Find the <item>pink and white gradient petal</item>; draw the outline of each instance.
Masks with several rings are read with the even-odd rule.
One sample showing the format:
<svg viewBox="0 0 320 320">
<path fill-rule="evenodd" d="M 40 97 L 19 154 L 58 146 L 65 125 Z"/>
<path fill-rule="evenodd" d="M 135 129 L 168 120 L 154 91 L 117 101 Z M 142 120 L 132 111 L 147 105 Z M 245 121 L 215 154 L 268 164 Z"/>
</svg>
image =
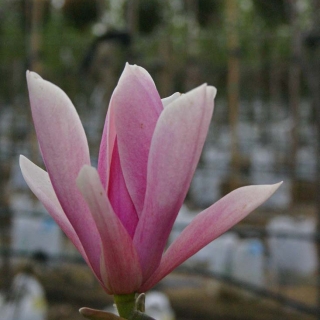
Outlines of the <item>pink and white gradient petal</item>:
<svg viewBox="0 0 320 320">
<path fill-rule="evenodd" d="M 54 191 L 49 177 L 47 173 L 39 167 L 23 156 L 20 156 L 20 165 L 23 176 L 26 182 L 32 191 L 37 197 L 41 202 L 52 217 L 75 246 L 89 266 L 91 265 L 89 261 L 77 234 L 74 229 L 63 210 L 60 204 Z M 96 273 L 91 267 L 95 274 L 98 280 L 100 276 L 100 272 Z"/>
<path fill-rule="evenodd" d="M 124 179 L 120 162 L 120 160 L 118 151 L 117 140 L 114 145 L 114 153 L 110 169 L 109 185 L 108 190 L 108 197 L 114 211 L 126 229 L 131 238 L 133 238 L 136 228 L 138 221 L 138 216 L 131 198 L 128 192 Z"/>
<path fill-rule="evenodd" d="M 214 88 L 203 85 L 176 99 L 165 108 L 160 117 L 155 130 L 151 145 L 148 166 L 147 189 L 143 213 L 140 218 L 134 238 L 134 243 L 137 248 L 143 270 L 144 277 L 149 277 L 159 265 L 164 248 L 179 210 L 184 200 L 199 159 L 208 129 L 213 109 Z"/>
<path fill-rule="evenodd" d="M 119 82 L 113 94 L 112 101 L 110 108 L 114 108 L 115 121 L 120 158 L 121 165 L 126 184 L 130 195 L 136 208 L 139 217 L 142 212 L 146 188 L 147 165 L 149 152 L 151 141 L 156 124 L 163 107 L 159 94 L 151 77 L 144 69 L 135 65 L 132 66 L 127 64 L 119 80 Z"/>
<path fill-rule="evenodd" d="M 114 113 L 114 108 L 112 107 L 113 103 L 113 97 L 112 95 L 105 122 L 101 140 L 98 161 L 98 171 L 102 184 L 107 191 L 108 187 L 110 173 L 110 167 L 111 165 L 116 137 L 116 133 Z"/>
<path fill-rule="evenodd" d="M 27 78 L 32 114 L 33 119 L 44 162 L 54 190 L 63 210 L 68 218 L 80 240 L 91 264 L 97 275 L 99 271 L 100 247 L 99 245 L 100 241 L 95 224 L 87 205 L 76 186 L 76 178 L 80 170 L 84 164 L 90 164 L 89 150 L 85 133 L 78 115 L 71 101 L 61 89 L 49 82 L 44 80 L 38 75 L 32 72 L 27 72 Z M 85 223 L 86 228 L 82 228 Z"/>
<path fill-rule="evenodd" d="M 89 206 L 94 219 L 97 225 L 102 242 L 101 271 L 101 276 L 104 284 L 110 291 L 119 294 L 128 294 L 137 291 L 142 282 L 142 274 L 138 257 L 131 238 L 119 219 L 114 212 L 101 183 L 98 173 L 95 168 L 85 165 L 80 172 L 77 181 L 78 186 Z"/>
<path fill-rule="evenodd" d="M 281 183 L 271 185 L 266 185 L 248 186 L 237 189 L 227 195 L 205 210 L 197 215 L 193 220 L 182 232 L 166 251 L 163 256 L 159 267 L 145 283 L 140 287 L 140 292 L 145 292 L 151 288 L 174 269 L 186 260 L 240 221 L 264 202 L 278 189 Z"/>
</svg>

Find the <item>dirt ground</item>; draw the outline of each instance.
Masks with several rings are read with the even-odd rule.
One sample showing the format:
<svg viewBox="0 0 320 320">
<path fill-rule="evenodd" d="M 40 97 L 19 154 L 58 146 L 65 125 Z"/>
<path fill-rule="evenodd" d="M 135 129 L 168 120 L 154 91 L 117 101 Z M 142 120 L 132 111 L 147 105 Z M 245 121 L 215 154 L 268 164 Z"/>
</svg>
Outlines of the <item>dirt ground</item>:
<svg viewBox="0 0 320 320">
<path fill-rule="evenodd" d="M 190 276 L 175 274 L 168 277 L 158 288 L 167 294 L 176 315 L 176 320 L 195 320 L 199 319 L 206 320 L 257 320 L 312 320 L 316 318 L 304 315 L 267 299 L 261 299 L 248 293 L 222 284 L 214 280 L 201 278 L 196 276 Z M 49 311 L 48 320 L 78 320 L 83 319 L 78 312 L 79 308 L 86 306 L 101 309 L 112 304 L 112 298 L 103 292 L 86 267 L 69 268 L 47 272 L 46 277 L 41 279 L 46 291 L 49 304 Z M 306 303 L 313 304 L 316 295 L 315 290 L 309 286 L 296 286 L 283 289 L 281 293 Z"/>
</svg>

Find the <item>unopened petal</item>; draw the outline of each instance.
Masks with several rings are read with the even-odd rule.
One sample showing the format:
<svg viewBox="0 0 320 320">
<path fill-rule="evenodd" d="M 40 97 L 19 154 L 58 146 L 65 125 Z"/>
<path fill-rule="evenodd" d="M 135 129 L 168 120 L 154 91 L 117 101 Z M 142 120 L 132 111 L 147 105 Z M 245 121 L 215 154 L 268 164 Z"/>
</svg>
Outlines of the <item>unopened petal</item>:
<svg viewBox="0 0 320 320">
<path fill-rule="evenodd" d="M 78 115 L 71 101 L 61 89 L 49 82 L 44 80 L 38 75 L 32 72 L 27 72 L 27 78 L 32 114 L 35 127 L 43 158 L 52 184 L 58 199 L 62 207 L 79 238 L 88 257 L 95 271 L 99 269 L 100 246 L 96 244 L 100 241 L 95 224 L 91 216 L 86 203 L 83 199 L 76 185 L 76 179 L 80 170 L 84 164 L 90 164 L 90 160 L 87 140 L 81 123 Z"/>
<path fill-rule="evenodd" d="M 136 228 L 138 221 L 138 216 L 131 198 L 128 192 L 127 187 L 125 183 L 120 163 L 119 152 L 118 154 L 117 140 L 114 146 L 114 150 L 110 170 L 110 174 L 108 186 L 108 197 L 114 211 L 126 229 L 131 238 L 133 238 Z"/>
<path fill-rule="evenodd" d="M 107 191 L 108 187 L 108 184 L 110 176 L 110 169 L 114 150 L 114 146 L 116 138 L 116 133 L 114 113 L 114 108 L 112 108 L 113 102 L 113 97 L 112 95 L 105 122 L 100 145 L 98 161 L 98 171 L 102 184 Z"/>
<path fill-rule="evenodd" d="M 138 251 L 142 268 L 144 273 L 144 277 L 148 277 L 159 265 L 162 254 L 173 224 L 185 197 L 198 162 L 207 133 L 213 110 L 214 88 L 203 85 L 175 100 L 166 107 L 162 113 L 157 124 L 152 141 L 148 165 L 148 175 L 146 197 L 143 211 L 138 224 L 134 239 L 135 246 Z"/>
<path fill-rule="evenodd" d="M 199 214 L 193 220 L 182 232 L 166 251 L 162 259 L 159 267 L 153 275 L 141 287 L 141 292 L 147 291 L 178 266 L 205 246 L 218 237 L 245 217 L 251 212 L 268 199 L 279 187 L 281 183 L 273 185 L 263 185 L 242 187 L 228 194 L 210 207 Z"/>
<path fill-rule="evenodd" d="M 79 188 L 89 206 L 98 228 L 102 243 L 101 274 L 103 281 L 108 289 L 115 294 L 128 294 L 134 292 L 140 287 L 142 279 L 141 269 L 139 264 L 138 257 L 133 244 L 132 240 L 126 230 L 113 210 L 106 195 L 97 172 L 93 167 L 88 166 L 84 166 L 80 172 L 77 182 Z"/>
</svg>

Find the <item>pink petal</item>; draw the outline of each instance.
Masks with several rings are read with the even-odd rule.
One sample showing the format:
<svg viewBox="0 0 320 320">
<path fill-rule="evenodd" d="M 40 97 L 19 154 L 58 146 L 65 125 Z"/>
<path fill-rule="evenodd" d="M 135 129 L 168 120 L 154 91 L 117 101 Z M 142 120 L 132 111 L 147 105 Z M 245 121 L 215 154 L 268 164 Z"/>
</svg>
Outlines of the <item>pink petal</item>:
<svg viewBox="0 0 320 320">
<path fill-rule="evenodd" d="M 182 232 L 167 250 L 163 256 L 160 266 L 156 271 L 142 286 L 140 290 L 142 292 L 147 291 L 178 266 L 205 246 L 218 237 L 237 223 L 269 198 L 279 187 L 281 183 L 271 185 L 263 185 L 242 187 L 228 194 L 210 207 L 199 214 L 193 220 Z"/>
<path fill-rule="evenodd" d="M 54 191 L 49 177 L 47 173 L 29 160 L 23 156 L 20 156 L 20 165 L 22 173 L 26 182 L 32 191 L 37 197 L 41 202 L 56 222 L 81 254 L 90 267 L 90 262 L 87 257 L 79 238 L 70 222 L 64 212 L 58 200 Z M 98 279 L 100 275 L 100 269 L 96 270 L 93 270 Z"/>
<path fill-rule="evenodd" d="M 108 197 L 114 211 L 131 237 L 132 239 L 138 222 L 138 217 L 134 206 L 127 189 L 122 172 L 118 150 L 117 140 L 114 145 L 114 157 L 113 155 L 110 171 L 110 175 L 108 191 Z"/>
<path fill-rule="evenodd" d="M 162 113 L 157 124 L 152 141 L 148 166 L 148 174 L 147 189 L 144 208 L 137 227 L 134 239 L 134 243 L 139 255 L 145 279 L 158 267 L 167 240 L 176 217 L 185 197 L 200 156 L 210 122 L 213 110 L 213 100 L 215 93 L 215 88 L 203 85 L 177 99 L 168 105 Z"/>
<path fill-rule="evenodd" d="M 100 241 L 96 226 L 85 202 L 76 186 L 76 178 L 81 168 L 85 164 L 90 164 L 89 152 L 86 137 L 78 115 L 72 103 L 64 92 L 59 88 L 32 72 L 27 72 L 27 78 L 32 114 L 36 131 L 42 154 L 52 185 L 63 210 L 66 214 L 69 220 L 80 240 L 92 266 L 96 273 L 99 268 L 100 247 L 97 245 Z"/>
<path fill-rule="evenodd" d="M 82 169 L 79 174 L 77 181 L 78 186 L 89 206 L 98 228 L 102 243 L 102 248 L 101 273 L 103 281 L 108 289 L 113 293 L 118 294 L 128 294 L 137 291 L 141 284 L 142 278 L 138 257 L 133 244 L 132 240 L 113 210 L 106 195 L 98 174 L 94 168 L 86 165 Z"/>
<path fill-rule="evenodd" d="M 147 165 L 151 139 L 159 116 L 163 108 L 161 100 L 151 76 L 142 68 L 135 65 L 133 66 L 127 64 L 112 97 L 112 102 L 110 106 L 114 111 L 115 121 L 118 143 L 121 165 L 128 190 L 136 209 L 139 216 L 142 211 L 145 195 L 146 185 Z"/>
</svg>

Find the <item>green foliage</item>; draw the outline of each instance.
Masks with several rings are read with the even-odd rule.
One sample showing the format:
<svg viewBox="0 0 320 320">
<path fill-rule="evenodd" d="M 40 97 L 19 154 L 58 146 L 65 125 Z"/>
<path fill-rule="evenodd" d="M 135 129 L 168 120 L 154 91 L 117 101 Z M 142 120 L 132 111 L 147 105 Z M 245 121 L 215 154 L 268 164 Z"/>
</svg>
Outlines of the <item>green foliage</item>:
<svg viewBox="0 0 320 320">
<path fill-rule="evenodd" d="M 140 0 L 139 5 L 139 31 L 143 34 L 149 34 L 154 31 L 157 26 L 158 28 L 160 24 L 163 19 L 163 2 L 159 0 Z"/>
<path fill-rule="evenodd" d="M 89 48 L 94 37 L 89 29 L 82 29 L 80 30 L 73 27 L 62 17 L 61 12 L 53 12 L 50 20 L 43 30 L 42 46 L 43 56 L 43 62 L 47 77 L 53 82 L 61 84 L 66 92 L 72 97 L 74 96 L 79 88 L 79 84 L 78 82 L 80 71 L 80 67 L 85 55 Z"/>
<path fill-rule="evenodd" d="M 222 22 L 223 8 L 223 3 L 225 3 L 221 0 L 197 0 L 198 4 L 198 8 L 197 17 L 198 22 L 201 27 L 206 27 L 211 24 L 217 25 L 218 24 Z"/>
<path fill-rule="evenodd" d="M 289 18 L 285 0 L 254 0 L 253 2 L 256 11 L 263 20 L 266 25 L 270 28 L 275 28 L 282 24 L 284 24 L 288 23 Z"/>
<path fill-rule="evenodd" d="M 65 0 L 65 3 L 63 7 L 63 12 L 66 19 L 71 25 L 81 30 L 85 28 L 91 24 L 96 21 L 99 15 L 99 8 L 97 0 Z"/>
<path fill-rule="evenodd" d="M 0 19 L 0 54 L 1 58 L 0 71 L 1 75 L 0 82 L 0 93 L 1 99 L 8 100 L 12 99 L 16 93 L 21 91 L 24 87 L 20 81 L 14 81 L 15 78 L 20 79 L 25 76 L 19 72 L 22 66 L 25 73 L 26 57 L 27 52 L 25 34 L 24 30 L 21 25 L 21 13 L 19 10 L 19 3 L 7 2 L 2 8 L 2 13 Z"/>
<path fill-rule="evenodd" d="M 175 77 L 174 82 L 175 89 L 183 89 L 184 71 L 189 62 L 194 60 L 201 70 L 204 81 L 214 84 L 218 87 L 220 96 L 226 92 L 227 67 L 229 55 L 227 44 L 225 11 L 227 1 L 219 0 L 196 0 L 198 5 L 190 24 L 190 17 L 186 11 L 185 1 L 181 0 L 168 1 L 158 0 L 139 0 L 139 32 L 133 42 L 134 55 L 130 62 L 145 66 L 154 74 L 160 74 L 168 61 L 163 58 L 164 44 L 168 47 L 168 52 L 171 74 Z M 241 82 L 241 95 L 252 95 L 257 91 L 268 92 L 270 70 L 276 65 L 281 65 L 283 69 L 281 82 L 285 84 L 291 53 L 291 37 L 285 0 L 239 0 L 239 6 L 237 30 L 239 43 Z M 41 35 L 41 58 L 44 72 L 43 76 L 64 88 L 71 97 L 77 96 L 80 87 L 89 80 L 79 76 L 80 67 L 84 57 L 95 38 L 90 27 L 100 14 L 97 0 L 67 0 L 63 8 L 59 9 L 46 5 L 44 13 Z M 28 63 L 30 40 L 30 11 L 24 9 L 26 0 L 4 1 L 0 11 L 0 46 L 1 62 L 0 69 L 2 76 L 0 91 L 2 98 L 8 99 L 25 88 L 24 73 Z M 106 1 L 106 8 L 113 8 L 110 1 Z M 125 4 L 121 4 L 125 18 Z M 190 52 L 190 42 L 195 50 Z M 108 11 L 108 17 L 112 17 L 112 12 Z M 120 29 L 122 25 L 111 25 Z M 110 20 L 104 23 L 109 26 Z"/>
</svg>

